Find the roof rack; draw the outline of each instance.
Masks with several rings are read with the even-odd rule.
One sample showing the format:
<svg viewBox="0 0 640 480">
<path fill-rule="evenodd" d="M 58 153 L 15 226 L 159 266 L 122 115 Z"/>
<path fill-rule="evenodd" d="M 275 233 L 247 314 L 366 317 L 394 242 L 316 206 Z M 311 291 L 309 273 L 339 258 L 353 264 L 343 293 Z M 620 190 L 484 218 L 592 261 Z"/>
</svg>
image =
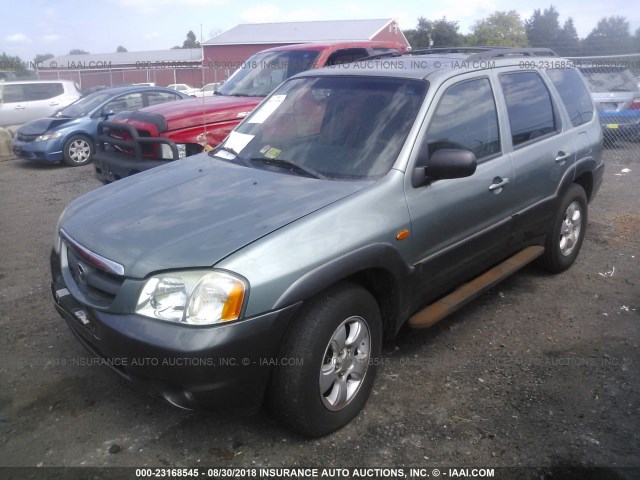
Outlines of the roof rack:
<svg viewBox="0 0 640 480">
<path fill-rule="evenodd" d="M 458 47 L 440 47 L 425 49 L 411 50 L 400 52 L 387 52 L 366 57 L 359 60 L 368 60 L 378 58 L 399 57 L 409 55 L 447 54 L 456 53 L 472 53 L 467 60 L 480 60 L 492 58 L 506 58 L 520 56 L 557 56 L 553 50 L 546 48 L 520 48 L 496 46 L 460 46 Z"/>
<path fill-rule="evenodd" d="M 556 57 L 557 55 L 554 51 L 548 48 L 509 48 L 501 47 L 499 48 L 492 48 L 484 52 L 472 55 L 467 59 L 475 61 L 493 58 L 500 58 L 521 57 L 547 56 Z"/>
</svg>

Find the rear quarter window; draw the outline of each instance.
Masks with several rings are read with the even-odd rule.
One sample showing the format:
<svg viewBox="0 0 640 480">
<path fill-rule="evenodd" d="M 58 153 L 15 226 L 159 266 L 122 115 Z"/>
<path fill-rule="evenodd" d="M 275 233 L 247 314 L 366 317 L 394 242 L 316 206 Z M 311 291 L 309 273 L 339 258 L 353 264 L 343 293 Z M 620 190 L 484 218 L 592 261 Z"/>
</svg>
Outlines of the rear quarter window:
<svg viewBox="0 0 640 480">
<path fill-rule="evenodd" d="M 548 69 L 547 73 L 554 86 L 558 92 L 563 103 L 569 114 L 572 123 L 574 127 L 579 126 L 588 122 L 593 118 L 593 106 L 589 92 L 586 87 L 577 70 L 573 69 Z"/>
</svg>

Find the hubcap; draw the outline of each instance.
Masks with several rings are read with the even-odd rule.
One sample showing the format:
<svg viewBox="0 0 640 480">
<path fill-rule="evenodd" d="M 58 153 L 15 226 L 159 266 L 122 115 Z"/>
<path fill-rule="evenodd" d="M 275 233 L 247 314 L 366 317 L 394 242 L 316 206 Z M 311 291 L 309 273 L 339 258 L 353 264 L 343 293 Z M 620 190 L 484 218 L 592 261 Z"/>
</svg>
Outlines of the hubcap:
<svg viewBox="0 0 640 480">
<path fill-rule="evenodd" d="M 320 395 L 323 403 L 326 408 L 333 411 L 341 410 L 349 404 L 356 395 L 364 380 L 369 363 L 371 346 L 369 327 L 362 317 L 354 316 L 345 320 L 335 331 L 326 349 L 320 371 L 319 379 Z"/>
<path fill-rule="evenodd" d="M 74 140 L 69 147 L 69 157 L 76 163 L 83 163 L 89 158 L 90 154 L 90 146 L 87 141 L 83 140 Z"/>
<path fill-rule="evenodd" d="M 580 236 L 582 221 L 581 205 L 577 202 L 573 202 L 568 207 L 565 213 L 565 217 L 561 226 L 559 247 L 563 256 L 567 256 L 572 253 L 577 243 Z"/>
</svg>

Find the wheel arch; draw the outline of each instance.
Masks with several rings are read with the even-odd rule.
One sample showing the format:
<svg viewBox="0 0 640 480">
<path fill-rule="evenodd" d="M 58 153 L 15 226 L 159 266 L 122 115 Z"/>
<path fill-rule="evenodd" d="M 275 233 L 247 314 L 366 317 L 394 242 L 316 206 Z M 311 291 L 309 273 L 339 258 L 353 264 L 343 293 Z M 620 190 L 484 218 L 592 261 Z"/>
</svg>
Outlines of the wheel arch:
<svg viewBox="0 0 640 480">
<path fill-rule="evenodd" d="M 413 270 L 402 258 L 399 252 L 388 244 L 374 244 L 337 258 L 316 268 L 304 275 L 295 282 L 280 296 L 273 308 L 278 309 L 294 303 L 311 299 L 342 282 L 357 284 L 371 293 L 376 300 L 380 309 L 385 339 L 393 337 L 401 325 L 400 321 L 406 316 L 404 310 L 409 303 L 409 295 L 408 280 Z"/>
</svg>

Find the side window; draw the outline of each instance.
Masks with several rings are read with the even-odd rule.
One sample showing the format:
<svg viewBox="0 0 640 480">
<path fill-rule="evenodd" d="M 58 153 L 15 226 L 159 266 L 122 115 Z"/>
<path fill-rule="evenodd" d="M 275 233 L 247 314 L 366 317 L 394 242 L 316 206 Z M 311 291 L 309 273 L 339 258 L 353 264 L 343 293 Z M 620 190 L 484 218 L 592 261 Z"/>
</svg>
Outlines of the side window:
<svg viewBox="0 0 640 480">
<path fill-rule="evenodd" d="M 440 149 L 465 149 L 473 152 L 478 160 L 491 156 L 501 151 L 497 112 L 493 94 L 488 78 L 483 78 L 475 80 L 467 81 L 449 87 L 441 98 L 429 126 L 425 137 L 428 147 L 429 157 L 436 151 Z"/>
<path fill-rule="evenodd" d="M 115 115 L 123 111 L 135 110 L 139 109 L 143 107 L 142 98 L 142 93 L 132 93 L 130 94 L 123 95 L 112 100 L 105 105 L 103 111 L 112 110 Z"/>
<path fill-rule="evenodd" d="M 26 97 L 30 101 L 45 100 L 64 94 L 64 89 L 61 83 L 35 83 L 31 84 L 24 84 Z"/>
<path fill-rule="evenodd" d="M 24 85 L 20 84 L 11 84 L 0 86 L 2 89 L 2 99 L 4 103 L 14 103 L 23 102 L 27 99 L 24 94 Z"/>
<path fill-rule="evenodd" d="M 520 72 L 500 75 L 500 81 L 504 94 L 508 112 L 513 147 L 556 131 L 556 123 L 550 95 L 541 77 L 536 72 Z"/>
<path fill-rule="evenodd" d="M 179 97 L 175 94 L 167 92 L 159 92 L 154 91 L 146 93 L 147 97 L 148 106 L 150 106 L 176 100 L 181 97 Z"/>
<path fill-rule="evenodd" d="M 548 69 L 547 73 L 559 94 L 564 105 L 568 112 L 574 128 L 588 122 L 593 118 L 593 106 L 590 95 L 586 87 L 577 70 L 568 68 L 563 69 Z"/>
</svg>

